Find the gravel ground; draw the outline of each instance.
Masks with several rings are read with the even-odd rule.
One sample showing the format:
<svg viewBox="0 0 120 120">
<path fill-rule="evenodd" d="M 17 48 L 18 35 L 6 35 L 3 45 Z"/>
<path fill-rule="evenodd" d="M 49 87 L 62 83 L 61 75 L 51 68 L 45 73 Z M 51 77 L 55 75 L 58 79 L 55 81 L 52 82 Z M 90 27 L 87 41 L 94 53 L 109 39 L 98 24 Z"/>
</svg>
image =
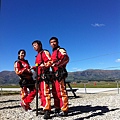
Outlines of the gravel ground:
<svg viewBox="0 0 120 120">
<path fill-rule="evenodd" d="M 83 94 L 77 93 L 78 98 L 69 98 L 69 110 L 68 117 L 55 117 L 54 114 L 51 114 L 51 119 L 54 120 L 66 120 L 64 119 L 71 120 L 120 120 L 120 94 L 118 94 L 115 92 L 101 92 L 103 93 L 89 94 Z M 26 112 L 19 106 L 20 100 L 20 96 L 18 95 L 12 95 L 8 96 L 0 96 L 0 120 L 43 120 L 43 115 L 38 114 L 38 116 L 36 116 L 36 108 L 35 104 L 36 98 L 34 100 L 31 104 L 31 106 L 33 109 L 33 111 L 31 112 Z M 53 107 L 53 97 L 52 100 L 51 104 Z M 71 92 L 70 94 L 69 92 L 69 96 L 72 96 Z M 54 109 L 55 108 L 52 108 L 52 112 Z"/>
</svg>

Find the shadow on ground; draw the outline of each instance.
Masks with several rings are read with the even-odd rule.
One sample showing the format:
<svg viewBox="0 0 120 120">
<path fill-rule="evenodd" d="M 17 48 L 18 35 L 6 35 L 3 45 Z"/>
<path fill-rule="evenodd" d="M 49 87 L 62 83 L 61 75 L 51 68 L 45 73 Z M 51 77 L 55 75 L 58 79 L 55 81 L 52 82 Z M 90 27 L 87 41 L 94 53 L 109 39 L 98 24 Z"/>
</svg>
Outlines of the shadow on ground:
<svg viewBox="0 0 120 120">
<path fill-rule="evenodd" d="M 0 108 L 0 110 L 6 109 L 10 109 L 19 108 L 20 106 L 21 105 L 17 105 L 15 106 L 11 106 Z"/>
<path fill-rule="evenodd" d="M 113 111 L 119 110 L 120 108 L 117 108 L 109 110 L 108 107 L 109 106 L 94 106 L 89 105 L 85 106 L 74 106 L 69 108 L 68 116 L 67 117 L 73 116 L 85 113 L 87 113 L 91 112 L 91 114 L 87 116 L 74 119 L 75 120 L 81 120 L 88 119 L 92 117 L 98 116 L 99 115 L 103 115 L 108 112 Z M 53 111 L 51 111 L 51 118 L 55 117 L 57 116 L 55 116 Z M 42 115 L 40 111 L 43 109 L 40 109 L 42 108 L 38 109 L 38 114 L 41 115 Z M 33 110 L 36 111 L 36 109 Z"/>
<path fill-rule="evenodd" d="M 0 101 L 0 103 L 12 102 L 21 101 L 19 100 L 8 100 L 4 101 Z"/>
<path fill-rule="evenodd" d="M 112 111 L 119 110 L 119 108 L 117 108 L 109 110 L 108 107 L 109 106 L 96 106 L 92 107 L 91 105 L 86 105 L 88 106 L 77 106 L 71 107 L 69 108 L 69 112 L 68 117 L 71 116 L 78 115 L 79 114 L 92 112 L 90 113 L 92 114 L 85 117 L 74 119 L 75 120 L 81 120 L 88 119 L 92 117 L 98 116 L 99 115 L 103 115 L 108 112 Z"/>
</svg>

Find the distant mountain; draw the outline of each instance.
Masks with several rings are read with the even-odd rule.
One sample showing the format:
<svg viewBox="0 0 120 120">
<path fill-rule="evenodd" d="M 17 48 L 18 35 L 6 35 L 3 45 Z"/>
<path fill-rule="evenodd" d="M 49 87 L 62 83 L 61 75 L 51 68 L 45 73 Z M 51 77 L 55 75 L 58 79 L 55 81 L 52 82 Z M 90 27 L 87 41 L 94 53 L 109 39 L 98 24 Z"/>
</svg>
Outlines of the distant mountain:
<svg viewBox="0 0 120 120">
<path fill-rule="evenodd" d="M 76 81 L 87 80 L 120 80 L 120 70 L 97 70 L 92 69 L 83 71 L 72 72 L 68 72 L 68 75 L 67 80 L 71 81 L 75 81 L 78 82 Z M 14 71 L 3 71 L 1 72 L 0 73 L 0 85 L 3 84 L 18 84 L 19 80 L 19 78 L 15 73 Z"/>
<path fill-rule="evenodd" d="M 0 73 L 0 85 L 3 84 L 18 84 L 19 80 L 19 78 L 15 73 L 14 71 L 3 71 L 1 72 Z"/>
<path fill-rule="evenodd" d="M 86 80 L 119 80 L 120 78 L 120 70 L 103 70 L 95 69 L 91 69 L 89 70 L 74 72 L 69 72 L 69 76 L 68 76 L 67 80 L 73 81 Z"/>
</svg>

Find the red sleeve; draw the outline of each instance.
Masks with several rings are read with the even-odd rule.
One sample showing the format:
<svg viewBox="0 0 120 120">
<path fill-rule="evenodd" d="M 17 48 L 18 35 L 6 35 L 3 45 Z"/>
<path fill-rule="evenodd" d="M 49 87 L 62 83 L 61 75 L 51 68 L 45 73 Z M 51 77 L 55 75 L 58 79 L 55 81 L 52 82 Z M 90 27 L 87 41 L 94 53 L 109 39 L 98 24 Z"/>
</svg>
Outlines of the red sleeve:
<svg viewBox="0 0 120 120">
<path fill-rule="evenodd" d="M 51 56 L 49 51 L 44 50 L 42 57 L 43 57 L 45 67 L 47 67 L 47 68 L 51 66 L 52 62 Z"/>
<path fill-rule="evenodd" d="M 20 63 L 18 61 L 16 62 L 15 62 L 14 67 L 15 73 L 18 75 L 24 74 L 22 73 L 27 70 L 25 69 L 27 68 L 22 67 L 24 68 L 22 68 Z"/>
<path fill-rule="evenodd" d="M 65 49 L 61 48 L 60 48 L 58 52 L 58 58 L 59 60 L 57 64 L 59 66 L 66 66 L 66 65 L 69 61 L 69 56 L 67 54 Z"/>
</svg>

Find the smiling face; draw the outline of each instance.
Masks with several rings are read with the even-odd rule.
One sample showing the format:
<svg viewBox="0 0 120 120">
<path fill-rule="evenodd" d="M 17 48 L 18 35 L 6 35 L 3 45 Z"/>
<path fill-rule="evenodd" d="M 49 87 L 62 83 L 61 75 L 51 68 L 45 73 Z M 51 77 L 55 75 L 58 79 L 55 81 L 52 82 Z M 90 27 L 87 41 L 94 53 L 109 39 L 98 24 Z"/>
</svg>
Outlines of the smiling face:
<svg viewBox="0 0 120 120">
<path fill-rule="evenodd" d="M 20 51 L 19 55 L 18 53 L 19 59 L 23 59 L 22 60 L 24 59 L 26 54 L 25 51 Z"/>
</svg>

